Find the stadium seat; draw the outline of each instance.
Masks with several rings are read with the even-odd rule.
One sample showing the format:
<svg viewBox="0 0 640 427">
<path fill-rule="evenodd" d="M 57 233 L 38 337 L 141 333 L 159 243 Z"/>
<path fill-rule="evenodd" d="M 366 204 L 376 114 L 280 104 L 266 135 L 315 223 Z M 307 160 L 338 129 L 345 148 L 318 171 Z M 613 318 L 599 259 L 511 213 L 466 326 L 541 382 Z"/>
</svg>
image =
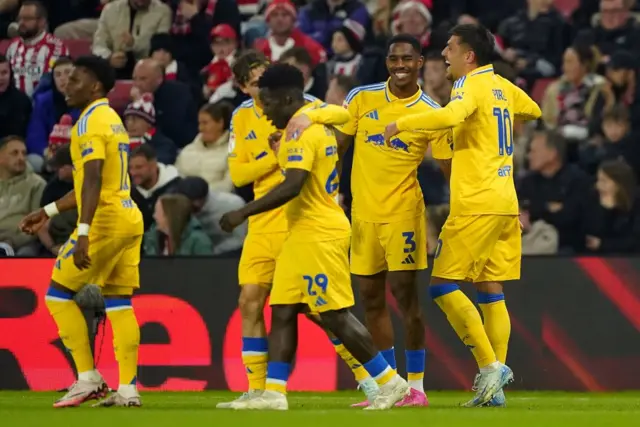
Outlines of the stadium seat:
<svg viewBox="0 0 640 427">
<path fill-rule="evenodd" d="M 555 5 L 558 10 L 562 15 L 566 17 L 570 16 L 573 12 L 579 5 L 580 1 L 578 0 L 555 0 Z"/>
<path fill-rule="evenodd" d="M 11 44 L 11 40 L 7 39 L 2 39 L 4 40 L 0 40 L 0 53 L 4 55 L 8 49 L 9 45 Z"/>
<path fill-rule="evenodd" d="M 531 98 L 539 104 L 541 104 L 544 96 L 544 94 L 547 88 L 552 82 L 556 80 L 555 78 L 543 78 L 545 79 L 540 79 L 535 82 L 533 89 L 531 92 Z"/>
<path fill-rule="evenodd" d="M 130 93 L 132 86 L 132 80 L 118 80 L 115 85 L 113 89 L 108 95 L 110 106 L 120 114 L 123 113 L 126 107 L 130 102 Z"/>
<path fill-rule="evenodd" d="M 64 40 L 65 45 L 68 47 L 70 54 L 71 58 L 76 58 L 80 56 L 87 55 L 91 53 L 91 40 L 76 40 L 70 39 L 68 40 Z"/>
</svg>

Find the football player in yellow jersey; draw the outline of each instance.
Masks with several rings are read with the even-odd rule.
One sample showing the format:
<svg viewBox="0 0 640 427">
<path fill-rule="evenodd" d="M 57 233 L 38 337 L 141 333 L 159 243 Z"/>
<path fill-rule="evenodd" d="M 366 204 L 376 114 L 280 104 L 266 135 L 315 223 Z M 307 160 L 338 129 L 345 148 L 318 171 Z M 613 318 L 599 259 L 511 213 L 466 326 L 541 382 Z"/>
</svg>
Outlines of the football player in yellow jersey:
<svg viewBox="0 0 640 427">
<path fill-rule="evenodd" d="M 337 202 L 339 183 L 337 142 L 332 129 L 322 125 L 313 125 L 299 138 L 288 138 L 284 134 L 277 157 L 284 170 L 285 179 L 262 197 L 246 205 L 242 209 L 225 214 L 221 220 L 222 228 L 229 231 L 249 218 L 284 206 L 289 230 L 278 259 L 271 296 L 272 316 L 266 390 L 260 396 L 237 403 L 234 409 L 288 409 L 286 386 L 296 349 L 298 314 L 306 309 L 319 314 L 323 325 L 340 339 L 355 358 L 359 360 L 380 386 L 379 392 L 368 409 L 389 409 L 409 392 L 409 386 L 389 365 L 382 354 L 377 351 L 367 330 L 350 312 L 354 300 L 350 277 L 348 256 L 351 225 Z M 295 115 L 306 114 L 315 107 L 306 105 L 303 93 L 304 81 L 300 71 L 289 64 L 277 64 L 268 68 L 259 80 L 260 98 L 265 114 L 278 129 L 285 129 L 289 120 Z"/>
<path fill-rule="evenodd" d="M 73 358 L 78 374 L 78 379 L 64 396 L 54 403 L 54 407 L 77 406 L 88 400 L 104 397 L 109 389 L 95 366 L 89 342 L 86 322 L 73 297 L 87 284 L 98 284 L 104 296 L 107 315 L 112 325 L 116 357 L 119 367 L 119 386 L 118 391 L 97 405 L 104 406 L 141 406 L 140 399 L 136 386 L 137 363 L 140 332 L 131 302 L 132 295 L 139 286 L 139 266 L 143 227 L 142 214 L 131 198 L 128 171 L 129 137 L 118 114 L 110 107 L 106 95 L 115 85 L 115 74 L 107 60 L 93 56 L 77 58 L 66 90 L 68 106 L 83 110 L 72 131 L 70 148 L 73 164 L 74 190 L 62 198 L 27 216 L 20 225 L 27 232 L 34 233 L 51 217 L 59 212 L 77 208 L 79 216 L 77 227 L 58 254 L 45 302 L 58 327 L 61 339 Z"/>
<path fill-rule="evenodd" d="M 494 38 L 484 27 L 473 25 L 459 25 L 453 29 L 443 54 L 449 65 L 448 73 L 454 82 L 450 103 L 442 109 L 400 118 L 385 130 L 385 139 L 390 142 L 397 132 L 453 128 L 454 153 L 452 166 L 450 214 L 442 230 L 436 251 L 430 287 L 431 296 L 444 312 L 457 334 L 472 352 L 481 370 L 475 381 L 477 394 L 466 406 L 504 406 L 504 396 L 502 389 L 513 377 L 512 370 L 505 365 L 510 329 L 510 322 L 504 299 L 502 281 L 520 279 L 521 233 L 518 217 L 519 212 L 513 176 L 513 119 L 530 120 L 540 118 L 541 111 L 534 101 L 515 85 L 495 74 L 490 63 L 494 47 Z M 484 317 L 484 326 L 478 311 L 457 285 L 461 281 L 472 281 L 478 292 L 478 301 Z"/>
<path fill-rule="evenodd" d="M 394 138 L 390 147 L 385 146 L 383 137 L 385 126 L 405 115 L 435 110 L 441 107 L 423 93 L 418 84 L 418 78 L 423 64 L 420 43 L 409 35 L 398 35 L 389 40 L 386 64 L 391 78 L 385 83 L 359 87 L 351 91 L 344 103 L 353 118 L 349 123 L 338 127 L 338 138 L 343 151 L 352 142 L 356 143 L 351 179 L 353 197 L 352 212 L 351 272 L 356 275 L 365 310 L 366 322 L 377 346 L 395 370 L 394 333 L 385 298 L 387 280 L 402 312 L 405 330 L 406 365 L 411 394 L 397 406 L 427 406 L 428 402 L 423 383 L 425 366 L 425 334 L 416 279 L 417 271 L 427 268 L 427 234 L 425 207 L 422 193 L 417 177 L 417 169 L 431 145 L 433 155 L 447 174 L 451 155 L 449 131 L 405 132 Z M 366 406 L 366 401 L 355 406 Z"/>
<path fill-rule="evenodd" d="M 283 206 L 249 218 L 249 232 L 245 240 L 238 270 L 240 289 L 239 306 L 242 317 L 242 356 L 248 378 L 249 390 L 234 401 L 218 403 L 217 408 L 233 408 L 236 403 L 259 395 L 265 388 L 267 369 L 267 352 L 268 348 L 263 310 L 266 299 L 270 292 L 278 256 L 288 232 L 288 225 Z M 269 146 L 269 136 L 277 130 L 264 114 L 258 95 L 258 81 L 268 65 L 266 57 L 260 52 L 250 50 L 241 55 L 236 61 L 233 68 L 234 76 L 241 88 L 251 99 L 243 103 L 233 114 L 231 126 L 229 165 L 232 180 L 237 187 L 253 183 L 255 199 L 259 199 L 284 180 L 278 161 Z M 317 108 L 307 111 L 305 117 L 315 122 L 329 125 L 345 123 L 349 120 L 349 113 L 336 106 L 325 106 L 321 101 L 305 96 L 306 102 Z M 332 341 L 337 352 L 353 371 L 364 392 L 373 397 L 378 388 L 375 382 L 338 340 L 332 337 Z"/>
</svg>

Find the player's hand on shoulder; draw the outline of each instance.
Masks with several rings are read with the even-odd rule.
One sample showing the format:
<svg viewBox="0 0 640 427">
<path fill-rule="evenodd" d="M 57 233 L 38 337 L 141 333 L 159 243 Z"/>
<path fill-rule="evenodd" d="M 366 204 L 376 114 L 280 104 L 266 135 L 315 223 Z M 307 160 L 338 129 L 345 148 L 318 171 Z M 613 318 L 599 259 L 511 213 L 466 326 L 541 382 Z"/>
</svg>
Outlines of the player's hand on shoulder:
<svg viewBox="0 0 640 427">
<path fill-rule="evenodd" d="M 46 222 L 49 219 L 43 208 L 39 209 L 30 213 L 22 219 L 18 226 L 21 231 L 28 234 L 36 234 L 39 230 Z"/>
<path fill-rule="evenodd" d="M 89 243 L 88 236 L 79 236 L 76 243 L 75 248 L 73 255 L 75 265 L 79 270 L 83 270 L 89 268 L 91 264 L 91 261 L 88 253 L 89 251 Z"/>
<path fill-rule="evenodd" d="M 269 145 L 276 155 L 277 155 L 280 147 L 282 135 L 282 131 L 276 131 L 269 135 L 268 140 Z"/>
<path fill-rule="evenodd" d="M 222 229 L 226 232 L 231 232 L 246 220 L 246 218 L 241 210 L 234 210 L 236 211 L 231 211 L 224 214 L 221 219 L 219 223 Z"/>
<path fill-rule="evenodd" d="M 385 143 L 388 145 L 390 144 L 391 138 L 398 134 L 400 132 L 395 121 L 392 123 L 386 126 L 384 134 Z"/>
<path fill-rule="evenodd" d="M 292 139 L 297 140 L 301 136 L 304 131 L 310 127 L 313 123 L 309 117 L 305 114 L 301 114 L 290 119 L 287 126 L 286 130 L 287 136 L 287 141 Z"/>
</svg>

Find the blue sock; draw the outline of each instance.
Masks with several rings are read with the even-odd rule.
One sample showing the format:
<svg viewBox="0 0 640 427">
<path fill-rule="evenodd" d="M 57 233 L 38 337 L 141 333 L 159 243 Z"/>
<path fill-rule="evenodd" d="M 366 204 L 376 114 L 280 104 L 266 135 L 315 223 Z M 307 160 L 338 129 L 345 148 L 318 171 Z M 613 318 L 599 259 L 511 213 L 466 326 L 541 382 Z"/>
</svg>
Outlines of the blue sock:
<svg viewBox="0 0 640 427">
<path fill-rule="evenodd" d="M 384 385 L 396 376 L 396 372 L 392 369 L 381 352 L 373 358 L 367 362 L 363 363 L 364 367 L 371 376 L 373 378 L 374 378 L 379 385 Z"/>
<path fill-rule="evenodd" d="M 395 351 L 394 347 L 389 348 L 391 349 L 382 350 L 381 353 L 389 365 L 392 369 L 397 370 L 397 366 L 395 356 Z"/>
<path fill-rule="evenodd" d="M 407 378 L 411 387 L 419 391 L 424 391 L 423 380 L 424 380 L 425 362 L 426 351 L 423 348 L 418 350 L 405 350 L 406 362 Z"/>
</svg>

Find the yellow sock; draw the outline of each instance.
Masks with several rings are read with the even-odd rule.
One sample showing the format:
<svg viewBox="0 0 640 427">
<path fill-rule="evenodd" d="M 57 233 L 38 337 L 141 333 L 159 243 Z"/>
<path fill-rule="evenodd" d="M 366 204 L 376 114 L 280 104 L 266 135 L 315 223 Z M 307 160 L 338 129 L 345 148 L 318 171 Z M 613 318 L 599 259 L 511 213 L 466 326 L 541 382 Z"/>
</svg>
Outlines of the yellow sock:
<svg viewBox="0 0 640 427">
<path fill-rule="evenodd" d="M 88 330 L 84 316 L 74 300 L 72 294 L 64 292 L 54 288 L 49 288 L 45 298 L 45 303 L 58 327 L 59 335 L 64 345 L 69 351 L 74 361 L 78 374 L 94 370 L 94 361 L 89 341 Z"/>
<path fill-rule="evenodd" d="M 507 309 L 503 294 L 490 294 L 478 292 L 478 302 L 484 318 L 484 328 L 494 351 L 499 362 L 506 363 L 506 360 L 511 329 L 510 318 Z"/>
<path fill-rule="evenodd" d="M 371 376 L 369 374 L 362 364 L 355 359 L 352 355 L 337 338 L 331 340 L 334 346 L 336 352 L 349 367 L 352 371 L 357 382 L 360 383 Z"/>
<path fill-rule="evenodd" d="M 268 341 L 266 337 L 242 337 L 242 358 L 245 368 L 249 385 L 249 390 L 265 390 L 265 386 L 267 375 L 268 347 Z"/>
<path fill-rule="evenodd" d="M 113 298 L 105 297 L 105 304 L 107 316 L 112 326 L 115 356 L 119 367 L 119 383 L 121 386 L 128 385 L 135 385 L 137 382 L 137 374 L 138 352 L 140 340 L 140 330 L 130 299 Z"/>
<path fill-rule="evenodd" d="M 430 295 L 446 315 L 448 320 L 462 341 L 471 351 L 480 369 L 497 361 L 495 353 L 484 329 L 480 315 L 477 309 L 465 294 L 461 292 L 456 284 L 443 284 L 429 287 Z"/>
</svg>

